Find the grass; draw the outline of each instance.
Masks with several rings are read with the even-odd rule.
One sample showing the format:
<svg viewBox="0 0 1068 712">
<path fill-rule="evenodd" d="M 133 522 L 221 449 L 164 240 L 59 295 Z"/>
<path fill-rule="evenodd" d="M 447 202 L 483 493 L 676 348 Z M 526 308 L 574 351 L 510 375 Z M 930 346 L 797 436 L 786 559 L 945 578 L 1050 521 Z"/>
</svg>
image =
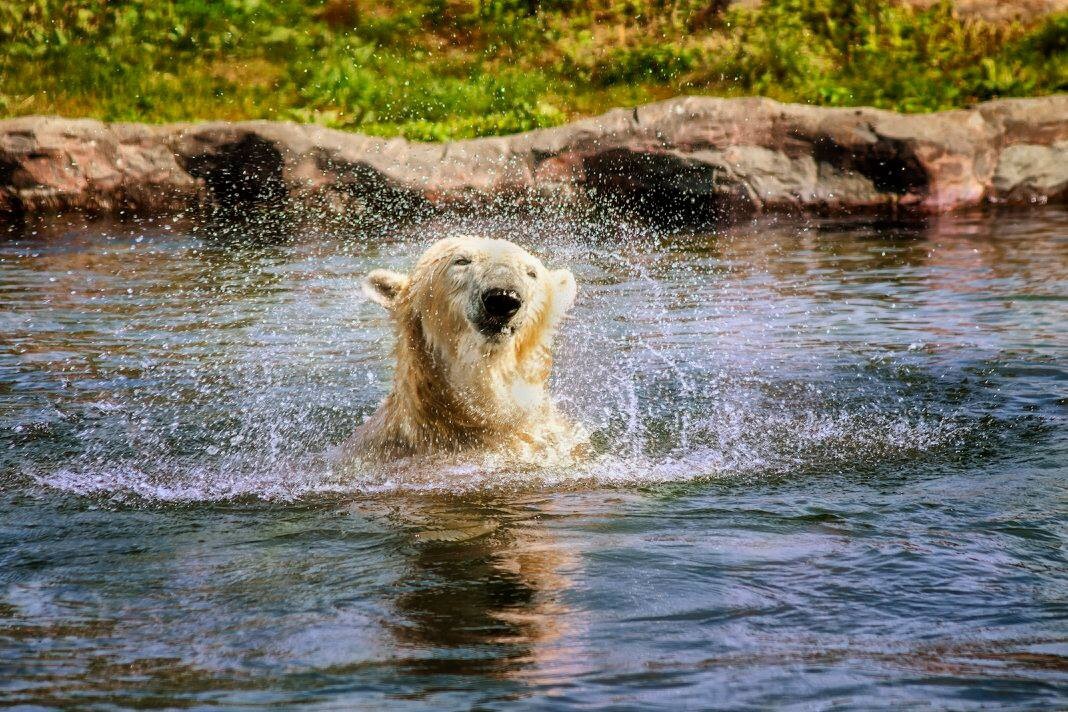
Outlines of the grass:
<svg viewBox="0 0 1068 712">
<path fill-rule="evenodd" d="M 713 0 L 383 0 L 0 0 L 0 116 L 42 113 L 94 117 L 115 122 L 261 118 L 316 122 L 339 128 L 426 140 L 501 134 L 561 123 L 575 117 L 679 94 L 762 95 L 782 100 L 834 106 L 865 105 L 916 112 L 958 107 L 995 97 L 1040 95 L 1068 90 L 1068 12 L 1027 22 L 997 23 L 958 16 L 947 1 L 922 10 L 883 0 L 767 0 L 757 8 L 723 9 Z"/>
</svg>

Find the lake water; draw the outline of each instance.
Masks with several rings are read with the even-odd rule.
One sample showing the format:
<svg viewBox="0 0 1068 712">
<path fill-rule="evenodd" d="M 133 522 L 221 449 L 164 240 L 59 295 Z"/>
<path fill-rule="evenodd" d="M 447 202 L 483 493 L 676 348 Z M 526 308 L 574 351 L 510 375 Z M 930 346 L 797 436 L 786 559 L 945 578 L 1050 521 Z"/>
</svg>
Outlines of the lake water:
<svg viewBox="0 0 1068 712">
<path fill-rule="evenodd" d="M 968 214 L 907 224 L 758 222 L 704 233 L 666 231 L 601 217 L 457 217 L 345 236 L 295 226 L 285 240 L 248 239 L 241 228 L 171 224 L 39 226 L 0 240 L 0 704 L 108 707 L 307 707 L 339 709 L 873 709 L 1050 709 L 1068 705 L 1068 212 Z M 581 296 L 559 340 L 553 388 L 564 408 L 592 432 L 596 453 L 581 467 L 539 471 L 481 462 L 413 474 L 333 472 L 325 455 L 384 397 L 390 378 L 390 333 L 384 315 L 360 296 L 359 280 L 371 267 L 408 267 L 430 239 L 460 230 L 506 237 L 577 273 Z"/>
</svg>

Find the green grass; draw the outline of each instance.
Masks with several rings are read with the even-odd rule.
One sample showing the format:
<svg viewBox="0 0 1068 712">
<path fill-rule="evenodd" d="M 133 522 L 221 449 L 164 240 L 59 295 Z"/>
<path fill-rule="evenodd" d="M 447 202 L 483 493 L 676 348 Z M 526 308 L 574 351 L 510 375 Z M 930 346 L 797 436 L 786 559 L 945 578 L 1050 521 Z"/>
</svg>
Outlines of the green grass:
<svg viewBox="0 0 1068 712">
<path fill-rule="evenodd" d="M 767 0 L 758 8 L 711 12 L 712 0 L 385 0 L 304 0 L 0 0 L 0 116 L 46 113 L 134 121 L 267 118 L 317 122 L 346 129 L 425 140 L 500 134 L 558 124 L 575 117 L 679 94 L 752 95 L 823 105 L 868 105 L 908 111 L 929 111 L 957 107 L 996 97 L 1038 95 L 1068 90 L 1068 12 L 1026 23 L 997 24 L 957 16 L 948 2 L 922 10 L 880 0 Z"/>
</svg>

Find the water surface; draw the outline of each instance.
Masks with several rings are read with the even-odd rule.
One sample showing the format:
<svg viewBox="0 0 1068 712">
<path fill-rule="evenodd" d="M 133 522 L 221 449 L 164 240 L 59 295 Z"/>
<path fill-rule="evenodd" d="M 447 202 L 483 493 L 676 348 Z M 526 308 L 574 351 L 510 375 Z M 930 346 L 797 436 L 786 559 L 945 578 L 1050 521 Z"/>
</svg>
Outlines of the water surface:
<svg viewBox="0 0 1068 712">
<path fill-rule="evenodd" d="M 611 220 L 562 216 L 453 218 L 371 234 L 294 228 L 284 241 L 247 240 L 240 228 L 170 224 L 38 226 L 0 244 L 0 704 L 119 707 L 526 708 L 699 709 L 1046 708 L 1068 706 L 1068 570 L 1065 559 L 1068 459 L 1068 212 L 957 216 L 909 224 L 759 222 L 709 233 L 673 233 Z M 360 297 L 359 279 L 373 267 L 407 268 L 431 238 L 471 230 L 517 241 L 578 275 L 580 298 L 560 337 L 553 391 L 593 435 L 596 454 L 585 467 L 516 471 L 492 462 L 414 473 L 334 472 L 324 454 L 370 412 L 388 389 L 390 333 L 383 313 Z"/>
</svg>

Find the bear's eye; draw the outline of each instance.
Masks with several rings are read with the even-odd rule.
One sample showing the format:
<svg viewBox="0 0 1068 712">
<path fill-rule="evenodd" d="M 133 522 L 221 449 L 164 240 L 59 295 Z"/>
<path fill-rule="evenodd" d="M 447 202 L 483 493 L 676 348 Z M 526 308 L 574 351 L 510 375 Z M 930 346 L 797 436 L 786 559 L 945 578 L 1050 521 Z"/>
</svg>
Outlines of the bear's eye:
<svg viewBox="0 0 1068 712">
<path fill-rule="evenodd" d="M 535 268 L 529 268 L 527 272 L 527 274 L 530 278 L 535 279 L 537 276 L 537 272 Z"/>
<path fill-rule="evenodd" d="M 457 258 L 453 261 L 453 264 L 459 266 L 465 266 L 471 264 L 471 258 L 461 256 Z"/>
</svg>

